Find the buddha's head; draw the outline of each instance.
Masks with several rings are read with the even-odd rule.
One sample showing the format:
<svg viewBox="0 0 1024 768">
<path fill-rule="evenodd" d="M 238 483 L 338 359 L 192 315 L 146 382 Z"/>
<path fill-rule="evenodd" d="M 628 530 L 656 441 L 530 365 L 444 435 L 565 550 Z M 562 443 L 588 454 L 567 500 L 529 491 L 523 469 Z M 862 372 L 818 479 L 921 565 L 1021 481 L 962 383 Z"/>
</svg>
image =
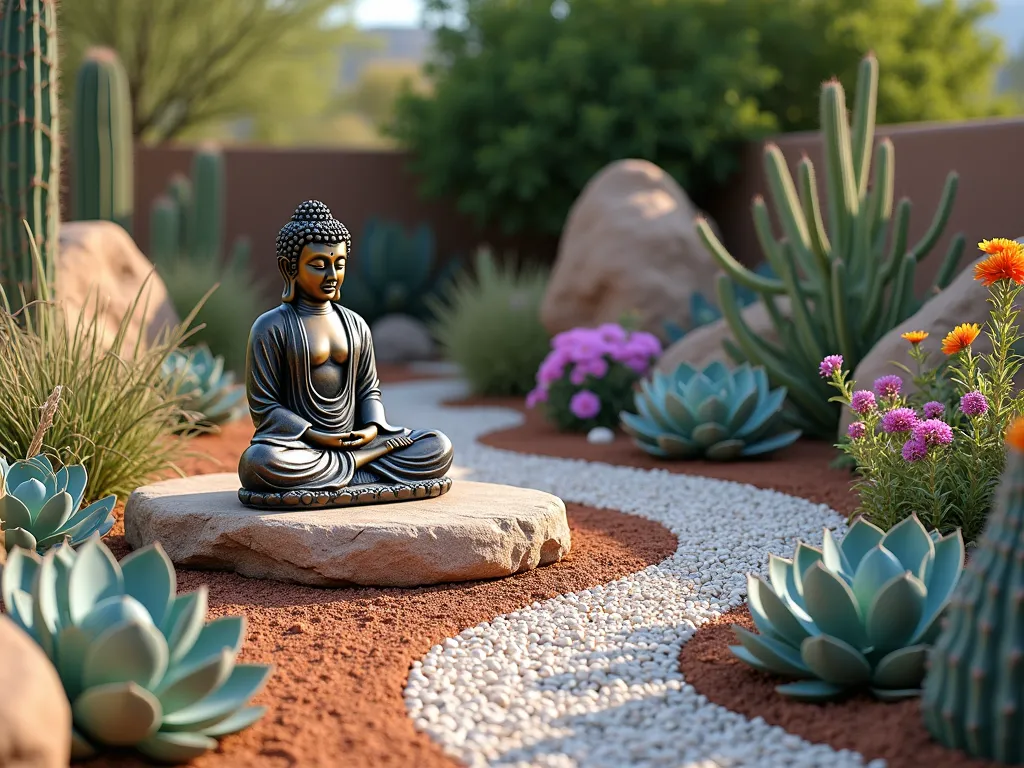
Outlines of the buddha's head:
<svg viewBox="0 0 1024 768">
<path fill-rule="evenodd" d="M 280 230 L 276 244 L 278 265 L 285 283 L 282 300 L 290 303 L 300 296 L 315 301 L 338 301 L 345 274 L 345 266 L 351 244 L 350 234 L 342 223 L 334 219 L 329 208 L 322 202 L 311 200 L 303 203 L 296 209 L 289 222 Z"/>
</svg>

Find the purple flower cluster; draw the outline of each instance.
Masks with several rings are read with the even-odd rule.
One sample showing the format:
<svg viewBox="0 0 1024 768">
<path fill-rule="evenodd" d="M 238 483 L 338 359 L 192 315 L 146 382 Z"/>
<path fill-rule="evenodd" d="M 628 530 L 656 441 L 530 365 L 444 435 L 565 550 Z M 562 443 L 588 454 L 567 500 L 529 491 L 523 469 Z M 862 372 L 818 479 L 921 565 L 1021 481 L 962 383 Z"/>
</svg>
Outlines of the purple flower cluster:
<svg viewBox="0 0 1024 768">
<path fill-rule="evenodd" d="M 844 360 L 842 355 L 828 355 L 822 361 L 819 366 L 819 375 L 823 378 L 831 378 L 842 370 Z"/>
<path fill-rule="evenodd" d="M 912 431 L 918 420 L 917 413 L 911 408 L 903 407 L 893 409 L 884 414 L 882 421 L 882 429 L 887 433 L 900 433 Z"/>
<path fill-rule="evenodd" d="M 851 408 L 859 414 L 864 415 L 873 411 L 877 406 L 876 399 L 874 393 L 868 390 L 856 390 L 851 397 Z"/>
<path fill-rule="evenodd" d="M 937 419 L 943 416 L 945 409 L 945 405 L 937 401 L 928 401 L 922 408 L 925 419 Z"/>
<path fill-rule="evenodd" d="M 986 397 L 980 392 L 975 390 L 965 393 L 960 400 L 960 410 L 966 415 L 970 417 L 976 417 L 982 415 L 988 411 L 989 405 Z"/>
<path fill-rule="evenodd" d="M 875 380 L 874 385 L 874 389 L 879 397 L 890 399 L 898 397 L 902 390 L 903 382 L 899 375 L 892 374 L 882 376 Z"/>
<path fill-rule="evenodd" d="M 531 408 L 547 400 L 551 384 L 567 376 L 573 385 L 581 387 L 591 378 L 601 380 L 607 375 L 612 365 L 618 364 L 626 366 L 641 376 L 647 374 L 662 350 L 661 342 L 654 335 L 644 332 L 629 332 L 619 324 L 608 323 L 595 328 L 578 328 L 558 334 L 552 339 L 552 348 L 538 369 L 535 388 L 527 396 L 526 406 Z M 574 415 L 583 420 L 594 418 L 600 411 L 601 405 L 599 396 L 586 388 L 574 393 L 570 403 L 570 409 Z"/>
<path fill-rule="evenodd" d="M 863 438 L 866 433 L 866 426 L 864 422 L 860 421 L 857 421 L 850 424 L 847 429 L 847 434 L 850 439 L 855 440 Z"/>
</svg>

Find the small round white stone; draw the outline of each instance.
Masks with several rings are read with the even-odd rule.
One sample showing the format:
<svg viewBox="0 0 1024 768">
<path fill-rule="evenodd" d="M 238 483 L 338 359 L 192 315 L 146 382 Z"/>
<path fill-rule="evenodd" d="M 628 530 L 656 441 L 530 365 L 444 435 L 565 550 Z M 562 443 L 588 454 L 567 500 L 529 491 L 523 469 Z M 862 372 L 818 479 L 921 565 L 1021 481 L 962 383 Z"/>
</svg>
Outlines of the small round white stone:
<svg viewBox="0 0 1024 768">
<path fill-rule="evenodd" d="M 607 444 L 612 443 L 615 439 L 614 431 L 606 427 L 598 426 L 590 430 L 587 435 L 587 442 L 593 444 Z"/>
</svg>

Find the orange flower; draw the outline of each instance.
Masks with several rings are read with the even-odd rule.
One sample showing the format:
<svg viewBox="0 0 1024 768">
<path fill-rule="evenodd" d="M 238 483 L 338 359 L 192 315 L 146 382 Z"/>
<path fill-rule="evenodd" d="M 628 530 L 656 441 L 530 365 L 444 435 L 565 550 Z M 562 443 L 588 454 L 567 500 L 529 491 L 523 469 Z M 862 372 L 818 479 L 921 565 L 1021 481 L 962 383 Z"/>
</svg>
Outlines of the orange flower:
<svg viewBox="0 0 1024 768">
<path fill-rule="evenodd" d="M 990 256 L 975 266 L 975 280 L 980 281 L 987 287 L 1001 280 L 1010 280 L 1019 285 L 1024 284 L 1024 245 L 1016 241 L 1002 238 L 979 242 L 979 249 Z"/>
<path fill-rule="evenodd" d="M 971 345 L 980 333 L 980 327 L 977 323 L 971 324 L 965 323 L 957 326 L 944 337 L 942 344 L 942 352 L 948 355 L 952 355 L 961 352 Z"/>
<path fill-rule="evenodd" d="M 1007 430 L 1006 435 L 1006 442 L 1012 447 L 1019 451 L 1024 452 L 1024 418 L 1017 418 L 1011 424 Z"/>
<path fill-rule="evenodd" d="M 929 335 L 929 333 L 925 331 L 911 331 L 901 334 L 901 337 L 909 342 L 913 345 L 921 344 Z"/>
</svg>

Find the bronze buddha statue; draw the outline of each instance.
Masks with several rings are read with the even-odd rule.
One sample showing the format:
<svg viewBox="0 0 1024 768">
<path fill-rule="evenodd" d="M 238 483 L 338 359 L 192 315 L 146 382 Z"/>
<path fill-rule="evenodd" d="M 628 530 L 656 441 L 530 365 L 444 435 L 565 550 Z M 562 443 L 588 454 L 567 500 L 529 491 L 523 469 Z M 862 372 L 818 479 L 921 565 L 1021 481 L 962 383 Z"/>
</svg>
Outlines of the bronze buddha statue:
<svg viewBox="0 0 1024 768">
<path fill-rule="evenodd" d="M 248 342 L 246 372 L 247 398 L 256 433 L 239 462 L 240 500 L 248 506 L 265 508 L 330 507 L 437 496 L 449 490 L 452 481 L 446 475 L 454 459 L 451 441 L 439 431 L 406 429 L 389 424 L 383 407 L 370 332 L 365 320 L 339 303 L 351 244 L 350 234 L 321 201 L 303 202 L 277 236 L 276 246 L 278 265 L 285 282 L 281 305 L 255 320 Z"/>
</svg>

